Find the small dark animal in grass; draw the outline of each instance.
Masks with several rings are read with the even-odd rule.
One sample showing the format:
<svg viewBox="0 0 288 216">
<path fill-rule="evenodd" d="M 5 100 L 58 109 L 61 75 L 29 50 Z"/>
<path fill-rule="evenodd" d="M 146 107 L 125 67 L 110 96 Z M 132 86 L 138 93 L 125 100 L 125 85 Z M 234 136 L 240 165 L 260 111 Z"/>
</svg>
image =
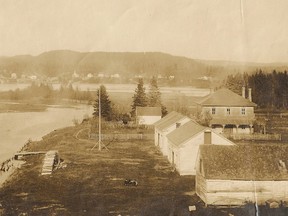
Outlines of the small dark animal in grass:
<svg viewBox="0 0 288 216">
<path fill-rule="evenodd" d="M 138 182 L 136 180 L 132 179 L 127 179 L 124 181 L 124 185 L 127 186 L 137 186 L 138 184 Z"/>
</svg>

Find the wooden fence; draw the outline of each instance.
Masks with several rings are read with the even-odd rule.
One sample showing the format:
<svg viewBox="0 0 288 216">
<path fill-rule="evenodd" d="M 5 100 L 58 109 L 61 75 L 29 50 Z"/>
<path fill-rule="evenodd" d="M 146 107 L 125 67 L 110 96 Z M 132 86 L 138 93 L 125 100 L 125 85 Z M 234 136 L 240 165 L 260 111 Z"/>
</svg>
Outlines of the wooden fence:
<svg viewBox="0 0 288 216">
<path fill-rule="evenodd" d="M 270 117 L 275 117 L 284 118 L 288 118 L 288 113 L 286 112 L 275 113 L 271 112 L 270 113 L 268 112 L 266 113 L 255 113 L 255 116 L 258 117 L 267 117 L 265 118 Z"/>
<path fill-rule="evenodd" d="M 228 139 L 239 140 L 255 140 L 272 141 L 281 141 L 281 134 L 262 134 L 257 133 L 253 134 L 225 134 L 225 135 Z"/>
<path fill-rule="evenodd" d="M 101 136 L 101 140 L 154 140 L 154 134 L 102 134 Z M 91 133 L 90 135 L 90 139 L 94 140 L 98 140 L 99 138 L 99 134 Z"/>
</svg>

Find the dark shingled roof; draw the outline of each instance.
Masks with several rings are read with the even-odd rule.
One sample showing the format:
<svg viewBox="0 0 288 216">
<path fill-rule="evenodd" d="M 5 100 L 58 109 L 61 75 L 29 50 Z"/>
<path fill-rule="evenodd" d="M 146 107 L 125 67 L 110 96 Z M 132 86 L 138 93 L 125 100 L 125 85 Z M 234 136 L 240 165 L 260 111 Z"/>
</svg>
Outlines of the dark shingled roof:
<svg viewBox="0 0 288 216">
<path fill-rule="evenodd" d="M 187 141 L 194 136 L 205 129 L 206 128 L 193 121 L 194 120 L 190 120 L 190 121 L 186 123 L 182 126 L 176 129 L 167 135 L 168 140 L 170 140 L 174 145 L 179 146 L 183 143 Z"/>
<path fill-rule="evenodd" d="M 136 115 L 139 116 L 160 116 L 162 115 L 161 108 L 162 107 L 136 107 Z"/>
<path fill-rule="evenodd" d="M 228 89 L 223 88 L 205 97 L 201 100 L 195 103 L 202 105 L 203 106 L 227 106 L 231 107 L 235 106 L 237 107 L 241 106 L 246 107 L 252 107 L 257 106 L 256 104 L 241 96 L 235 93 Z"/>
<path fill-rule="evenodd" d="M 283 165 L 288 167 L 288 145 L 271 145 L 267 144 L 259 145 L 253 144 L 255 145 L 223 146 L 225 145 L 200 145 L 200 155 L 203 165 L 204 174 L 206 179 L 239 180 L 255 180 L 259 181 L 264 180 L 288 180 L 288 174 L 286 169 Z"/>
<path fill-rule="evenodd" d="M 171 112 L 163 118 L 158 121 L 155 123 L 154 124 L 155 128 L 157 128 L 159 130 L 163 130 L 171 126 L 172 125 L 177 123 L 184 118 L 189 118 L 181 114 L 174 111 L 173 111 Z"/>
</svg>

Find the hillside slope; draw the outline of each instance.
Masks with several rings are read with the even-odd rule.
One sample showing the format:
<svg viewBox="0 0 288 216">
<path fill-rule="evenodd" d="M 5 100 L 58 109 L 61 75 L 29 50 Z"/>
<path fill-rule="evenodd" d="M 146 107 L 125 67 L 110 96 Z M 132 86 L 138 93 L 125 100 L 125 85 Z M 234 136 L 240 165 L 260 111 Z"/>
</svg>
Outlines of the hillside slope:
<svg viewBox="0 0 288 216">
<path fill-rule="evenodd" d="M 184 57 L 175 56 L 158 52 L 125 52 L 121 53 L 101 52 L 78 52 L 66 50 L 58 50 L 43 53 L 37 56 L 26 55 L 10 57 L 0 57 L 0 75 L 6 77 L 10 77 L 13 72 L 19 75 L 28 75 L 35 74 L 48 77 L 69 75 L 75 71 L 79 74 L 84 76 L 90 73 L 97 74 L 101 73 L 110 74 L 119 74 L 120 76 L 130 78 L 139 75 L 146 77 L 150 77 L 154 75 L 160 75 L 164 77 L 174 76 L 176 80 L 181 80 L 189 84 L 189 80 L 207 77 L 211 77 L 220 79 L 224 78 L 227 74 L 242 72 L 251 72 L 261 68 L 268 71 L 275 69 L 284 70 L 288 69 L 287 64 L 273 64 L 243 63 L 219 61 L 213 61 L 195 60 Z"/>
</svg>

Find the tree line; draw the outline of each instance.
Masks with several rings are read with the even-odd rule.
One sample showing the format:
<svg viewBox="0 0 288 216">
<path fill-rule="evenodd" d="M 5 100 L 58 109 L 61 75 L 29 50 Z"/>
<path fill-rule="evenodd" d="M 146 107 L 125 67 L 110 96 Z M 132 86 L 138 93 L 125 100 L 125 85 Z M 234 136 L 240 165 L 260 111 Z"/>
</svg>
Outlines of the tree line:
<svg viewBox="0 0 288 216">
<path fill-rule="evenodd" d="M 77 86 L 75 89 L 70 83 L 68 86 L 61 85 L 59 89 L 54 89 L 51 85 L 43 83 L 39 84 L 33 83 L 30 86 L 24 89 L 20 90 L 21 89 L 12 90 L 0 93 L 1 97 L 1 99 L 14 100 L 28 100 L 34 98 L 55 99 L 64 99 L 82 101 L 93 101 L 94 99 L 93 95 L 89 90 L 85 91 L 80 91 Z"/>
<path fill-rule="evenodd" d="M 254 73 L 250 74 L 245 73 L 243 74 L 229 75 L 225 81 L 224 86 L 237 93 L 241 95 L 242 87 L 246 87 L 246 92 L 248 88 L 252 88 L 252 99 L 260 108 L 279 109 L 288 109 L 288 76 L 287 71 L 282 72 L 274 70 L 270 73 L 266 73 L 261 70 L 259 70 Z"/>
<path fill-rule="evenodd" d="M 122 120 L 124 124 L 127 124 L 130 120 L 135 118 L 136 112 L 136 107 L 148 107 L 146 106 L 155 107 L 161 107 L 162 115 L 164 117 L 167 113 L 167 109 L 162 103 L 161 98 L 161 94 L 158 86 L 157 79 L 154 77 L 150 80 L 149 91 L 147 94 L 145 89 L 143 80 L 141 77 L 139 80 L 132 99 L 133 99 L 131 106 L 131 112 L 126 112 L 122 113 L 117 110 L 117 106 L 110 101 L 109 96 L 104 85 L 101 85 L 97 93 L 97 97 L 93 106 L 94 110 L 93 116 L 98 117 L 101 109 L 101 115 L 104 119 L 108 121 L 115 120 Z M 98 96 L 100 92 L 100 97 Z"/>
</svg>

